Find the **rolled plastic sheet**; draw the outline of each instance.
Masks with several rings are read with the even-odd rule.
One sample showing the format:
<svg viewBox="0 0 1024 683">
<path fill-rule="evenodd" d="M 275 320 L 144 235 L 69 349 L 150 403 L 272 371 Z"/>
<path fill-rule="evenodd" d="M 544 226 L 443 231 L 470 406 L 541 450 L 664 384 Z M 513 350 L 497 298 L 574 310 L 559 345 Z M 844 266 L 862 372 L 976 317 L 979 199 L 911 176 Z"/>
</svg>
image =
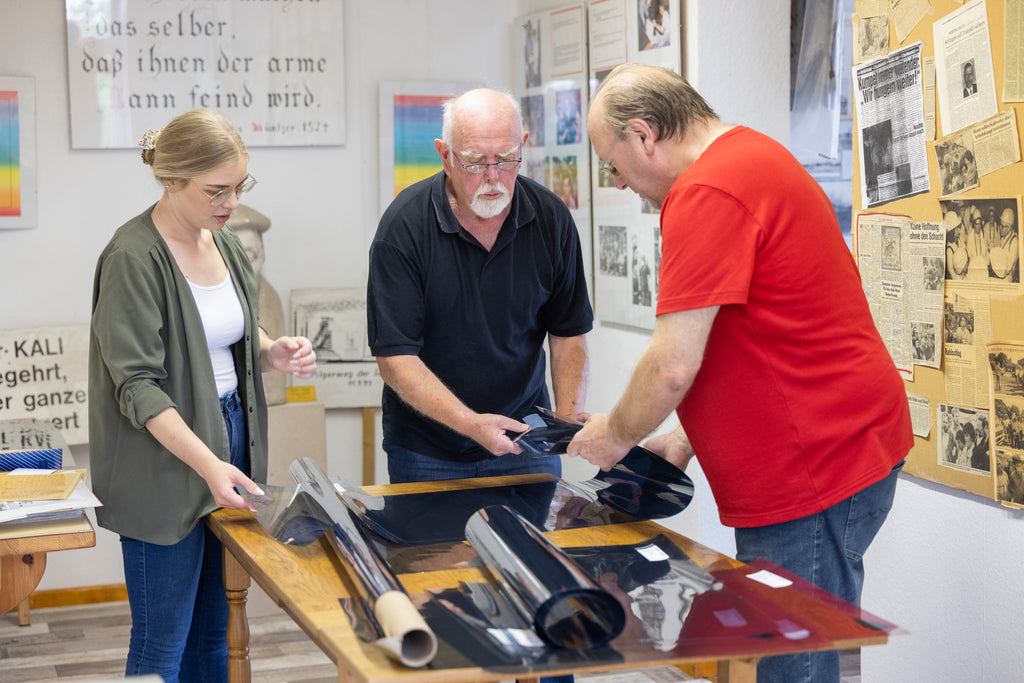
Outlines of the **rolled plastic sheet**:
<svg viewBox="0 0 1024 683">
<path fill-rule="evenodd" d="M 385 561 L 375 552 L 339 497 L 332 483 L 313 460 L 305 458 L 292 462 L 289 471 L 297 486 L 290 498 L 267 496 L 263 505 L 257 505 L 256 518 L 275 539 L 283 543 L 304 545 L 318 540 L 326 531 L 334 549 L 342 558 L 362 598 L 371 608 L 379 637 L 376 642 L 391 656 L 409 667 L 421 667 L 430 663 L 437 652 L 437 639 Z"/>
<path fill-rule="evenodd" d="M 465 536 L 507 595 L 512 597 L 532 623 L 537 634 L 546 642 L 556 648 L 585 649 L 603 646 L 619 634 L 625 623 L 625 613 L 619 602 L 536 528 L 507 506 L 487 506 L 471 516 L 465 528 Z"/>
</svg>

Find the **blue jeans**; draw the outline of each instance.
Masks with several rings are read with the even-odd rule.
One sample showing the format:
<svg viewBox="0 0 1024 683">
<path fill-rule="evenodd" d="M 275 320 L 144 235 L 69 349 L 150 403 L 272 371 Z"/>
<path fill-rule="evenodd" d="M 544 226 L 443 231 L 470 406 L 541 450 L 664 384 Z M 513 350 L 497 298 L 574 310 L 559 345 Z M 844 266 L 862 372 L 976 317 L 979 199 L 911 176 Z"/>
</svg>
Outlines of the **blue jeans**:
<svg viewBox="0 0 1024 683">
<path fill-rule="evenodd" d="M 507 454 L 497 457 L 491 457 L 480 461 L 464 462 L 440 459 L 404 448 L 385 440 L 382 445 L 388 457 L 388 470 L 390 483 L 402 483 L 538 473 L 548 473 L 561 477 L 561 460 L 559 456 L 538 457 L 524 454 Z"/>
<path fill-rule="evenodd" d="M 121 536 L 125 578 L 132 620 L 129 650 L 125 675 L 159 674 L 168 683 L 203 681 L 226 683 L 228 656 L 226 638 L 228 611 L 223 582 L 222 544 L 201 521 L 184 539 L 170 546 L 157 545 Z M 246 472 L 245 423 L 237 393 L 232 392 L 221 399 L 221 406 L 231 446 L 231 463 Z"/>
<path fill-rule="evenodd" d="M 901 460 L 885 478 L 821 512 L 788 522 L 762 527 L 735 529 L 737 559 L 748 563 L 762 557 L 852 604 L 859 604 L 864 577 L 863 555 L 886 519 L 893 502 L 898 474 L 904 464 Z M 839 682 L 839 650 L 768 657 L 758 663 L 757 682 L 800 683 Z"/>
</svg>

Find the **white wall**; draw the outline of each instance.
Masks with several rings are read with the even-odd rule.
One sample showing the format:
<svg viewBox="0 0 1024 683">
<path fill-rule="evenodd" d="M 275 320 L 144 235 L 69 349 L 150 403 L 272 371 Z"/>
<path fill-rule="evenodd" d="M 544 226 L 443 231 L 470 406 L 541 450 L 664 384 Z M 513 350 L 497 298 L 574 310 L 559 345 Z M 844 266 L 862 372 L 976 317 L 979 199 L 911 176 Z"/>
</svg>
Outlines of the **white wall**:
<svg viewBox="0 0 1024 683">
<path fill-rule="evenodd" d="M 383 80 L 481 80 L 495 86 L 509 86 L 511 21 L 515 16 L 567 4 L 542 0 L 507 3 L 482 0 L 345 0 L 346 92 L 349 142 L 342 148 L 252 149 L 252 170 L 261 182 L 248 201 L 275 221 L 267 236 L 267 277 L 283 295 L 296 287 L 361 286 L 365 280 L 365 249 L 352 247 L 360 240 L 366 245 L 377 221 L 377 162 L 376 83 Z M 898 486 L 896 507 L 868 555 L 864 607 L 904 628 L 887 646 L 864 649 L 862 679 L 865 683 L 1019 680 L 1024 663 L 1019 634 L 1024 633 L 1024 513 L 905 476 Z M 7 328 L 87 322 L 94 259 L 115 227 L 158 197 L 157 187 L 135 151 L 71 151 L 69 136 L 63 10 L 60 0 L 0 0 L 0 75 L 34 75 L 37 89 L 40 227 L 34 231 L 0 232 L 0 252 L 6 283 L 0 289 L 0 325 Z M 784 0 L 686 0 L 688 77 L 726 121 L 748 125 L 788 141 L 788 2 Z M 601 412 L 613 407 L 648 339 L 644 334 L 599 324 L 591 336 L 592 378 L 587 408 Z M 42 588 L 109 583 L 121 581 L 117 541 L 101 531 L 99 548 L 50 554 Z M 360 480 L 361 428 L 358 411 L 328 411 L 329 474 Z M 732 533 L 718 523 L 716 506 L 698 471 L 690 468 L 699 489 L 693 506 L 668 525 L 722 552 L 733 552 Z"/>
<path fill-rule="evenodd" d="M 273 219 L 265 238 L 267 257 L 264 274 L 286 301 L 292 288 L 366 286 L 366 248 L 379 220 L 377 84 L 382 81 L 473 80 L 497 87 L 510 87 L 510 31 L 515 12 L 512 4 L 461 0 L 344 0 L 345 83 L 348 142 L 340 148 L 251 148 L 250 170 L 260 183 L 244 201 Z M 159 187 L 135 150 L 71 150 L 63 0 L 0 0 L 0 75 L 34 76 L 36 93 L 39 227 L 33 230 L 0 231 L 0 255 L 5 283 L 0 288 L 0 326 L 6 329 L 88 322 L 94 261 L 116 227 L 159 198 Z M 40 589 L 122 582 L 119 548 L 114 535 L 98 529 L 96 549 L 51 554 Z M 328 474 L 361 482 L 362 429 L 361 410 L 328 410 Z M 79 465 L 88 465 L 87 446 L 72 449 Z M 385 480 L 382 455 L 378 460 L 377 481 Z"/>
</svg>

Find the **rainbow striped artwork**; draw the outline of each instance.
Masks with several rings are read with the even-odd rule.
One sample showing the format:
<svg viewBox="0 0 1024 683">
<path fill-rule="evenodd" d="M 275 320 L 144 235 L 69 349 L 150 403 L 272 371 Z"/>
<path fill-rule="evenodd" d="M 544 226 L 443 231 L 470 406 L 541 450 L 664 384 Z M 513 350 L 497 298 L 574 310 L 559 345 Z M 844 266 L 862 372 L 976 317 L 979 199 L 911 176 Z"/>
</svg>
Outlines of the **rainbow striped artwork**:
<svg viewBox="0 0 1024 683">
<path fill-rule="evenodd" d="M 438 172 L 443 167 L 434 145 L 434 140 L 441 137 L 442 125 L 442 104 L 451 95 L 393 95 L 394 140 L 393 167 L 394 197 L 407 187 Z"/>
<path fill-rule="evenodd" d="M 18 91 L 0 90 L 0 216 L 21 216 L 20 147 Z"/>
</svg>

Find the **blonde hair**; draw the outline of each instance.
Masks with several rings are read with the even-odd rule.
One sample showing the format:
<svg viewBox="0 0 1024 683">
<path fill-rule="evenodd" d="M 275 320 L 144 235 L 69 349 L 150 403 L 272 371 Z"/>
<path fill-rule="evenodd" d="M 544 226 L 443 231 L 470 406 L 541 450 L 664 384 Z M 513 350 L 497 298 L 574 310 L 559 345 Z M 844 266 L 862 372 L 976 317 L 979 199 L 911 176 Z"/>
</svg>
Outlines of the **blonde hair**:
<svg viewBox="0 0 1024 683">
<path fill-rule="evenodd" d="M 196 109 L 178 115 L 161 130 L 152 135 L 148 132 L 144 139 L 142 155 L 143 162 L 153 168 L 154 176 L 160 181 L 183 181 L 208 172 L 221 165 L 249 155 L 236 127 L 218 112 L 208 109 Z"/>
</svg>

